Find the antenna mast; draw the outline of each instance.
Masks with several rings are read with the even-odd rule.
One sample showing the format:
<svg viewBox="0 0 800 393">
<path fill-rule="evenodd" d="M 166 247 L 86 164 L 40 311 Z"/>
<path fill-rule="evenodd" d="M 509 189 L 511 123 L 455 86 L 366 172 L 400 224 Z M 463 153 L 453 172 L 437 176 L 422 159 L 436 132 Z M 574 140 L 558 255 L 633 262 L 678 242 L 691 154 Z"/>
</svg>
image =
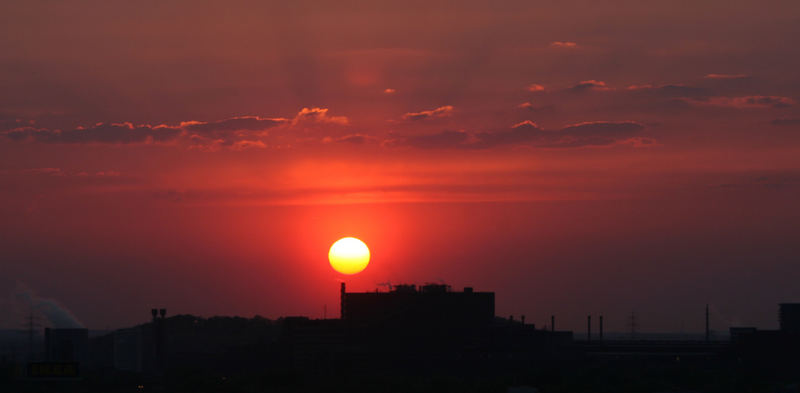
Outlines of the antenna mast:
<svg viewBox="0 0 800 393">
<path fill-rule="evenodd" d="M 629 320 L 630 336 L 631 339 L 635 339 L 636 334 L 638 327 L 637 315 L 634 310 L 633 312 L 632 310 Z"/>
</svg>

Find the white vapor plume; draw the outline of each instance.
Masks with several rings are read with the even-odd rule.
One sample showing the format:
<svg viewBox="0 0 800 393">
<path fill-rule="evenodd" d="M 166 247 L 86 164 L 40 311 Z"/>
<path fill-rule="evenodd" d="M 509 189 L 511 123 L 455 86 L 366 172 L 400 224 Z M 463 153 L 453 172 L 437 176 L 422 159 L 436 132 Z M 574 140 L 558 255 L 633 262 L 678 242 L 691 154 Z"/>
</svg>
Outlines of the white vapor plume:
<svg viewBox="0 0 800 393">
<path fill-rule="evenodd" d="M 35 312 L 41 313 L 49 322 L 53 328 L 84 328 L 83 324 L 79 322 L 77 318 L 66 308 L 53 299 L 40 297 L 24 285 L 18 283 L 15 295 L 16 299 L 24 304 Z"/>
</svg>

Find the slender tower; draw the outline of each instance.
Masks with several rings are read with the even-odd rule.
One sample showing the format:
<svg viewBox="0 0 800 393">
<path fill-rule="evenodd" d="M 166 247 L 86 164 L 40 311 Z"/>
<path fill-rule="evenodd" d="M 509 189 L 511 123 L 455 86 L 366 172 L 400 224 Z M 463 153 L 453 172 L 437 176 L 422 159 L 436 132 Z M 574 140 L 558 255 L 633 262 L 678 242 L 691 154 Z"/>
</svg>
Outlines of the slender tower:
<svg viewBox="0 0 800 393">
<path fill-rule="evenodd" d="M 710 341 L 710 337 L 709 316 L 709 308 L 708 304 L 706 304 L 705 311 L 705 341 L 708 342 Z"/>
<path fill-rule="evenodd" d="M 588 315 L 587 318 L 587 342 L 591 342 L 591 315 Z"/>
<path fill-rule="evenodd" d="M 553 331 L 554 333 L 555 327 L 555 316 L 553 315 L 551 315 L 551 331 Z"/>
<path fill-rule="evenodd" d="M 340 317 L 342 320 L 346 319 L 345 299 L 346 293 L 346 287 L 344 282 L 341 283 L 340 292 Z"/>
<path fill-rule="evenodd" d="M 632 311 L 630 315 L 629 321 L 630 333 L 630 338 L 633 339 L 635 338 L 638 325 L 636 312 Z"/>
<path fill-rule="evenodd" d="M 31 306 L 31 309 L 28 320 L 28 338 L 29 350 L 28 348 L 29 354 L 29 361 L 32 362 L 34 361 L 34 327 L 35 329 L 33 309 Z"/>
</svg>

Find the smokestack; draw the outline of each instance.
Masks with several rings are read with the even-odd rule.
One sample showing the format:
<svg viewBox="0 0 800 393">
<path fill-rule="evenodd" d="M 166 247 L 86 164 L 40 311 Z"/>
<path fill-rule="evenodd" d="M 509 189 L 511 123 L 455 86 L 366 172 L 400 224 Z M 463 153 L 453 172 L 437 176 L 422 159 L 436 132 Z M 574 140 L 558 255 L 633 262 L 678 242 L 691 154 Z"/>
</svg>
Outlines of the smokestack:
<svg viewBox="0 0 800 393">
<path fill-rule="evenodd" d="M 591 315 L 588 315 L 587 318 L 587 342 L 591 342 Z"/>
<path fill-rule="evenodd" d="M 599 317 L 599 341 L 602 341 L 603 339 L 603 317 L 601 314 Z"/>
<path fill-rule="evenodd" d="M 551 315 L 551 331 L 554 332 L 555 328 L 555 316 L 553 315 Z"/>
<path fill-rule="evenodd" d="M 709 317 L 709 308 L 708 304 L 706 304 L 705 313 L 705 340 L 707 343 L 710 339 Z"/>
<path fill-rule="evenodd" d="M 344 320 L 346 317 L 345 301 L 346 293 L 346 287 L 344 282 L 341 283 L 340 292 L 340 319 Z"/>
<path fill-rule="evenodd" d="M 521 315 L 521 323 L 524 327 L 525 321 L 525 316 L 523 315 Z"/>
</svg>

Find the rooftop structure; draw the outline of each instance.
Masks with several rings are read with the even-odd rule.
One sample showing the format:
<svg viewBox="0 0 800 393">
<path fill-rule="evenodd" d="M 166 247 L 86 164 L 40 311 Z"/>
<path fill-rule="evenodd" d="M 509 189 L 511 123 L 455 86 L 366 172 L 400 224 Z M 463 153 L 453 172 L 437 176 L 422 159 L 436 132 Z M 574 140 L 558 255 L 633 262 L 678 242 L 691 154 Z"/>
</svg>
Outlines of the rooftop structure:
<svg viewBox="0 0 800 393">
<path fill-rule="evenodd" d="M 779 314 L 780 330 L 792 333 L 800 333 L 800 303 L 781 303 L 779 306 Z"/>
<path fill-rule="evenodd" d="M 418 287 L 414 285 L 395 285 L 387 292 L 347 293 L 342 282 L 341 293 L 342 319 L 351 325 L 408 327 L 416 325 L 448 327 L 477 328 L 489 326 L 495 317 L 495 298 L 493 292 L 475 292 L 471 287 L 467 287 L 461 292 L 452 291 L 450 286 L 441 284 L 426 284 Z"/>
</svg>

